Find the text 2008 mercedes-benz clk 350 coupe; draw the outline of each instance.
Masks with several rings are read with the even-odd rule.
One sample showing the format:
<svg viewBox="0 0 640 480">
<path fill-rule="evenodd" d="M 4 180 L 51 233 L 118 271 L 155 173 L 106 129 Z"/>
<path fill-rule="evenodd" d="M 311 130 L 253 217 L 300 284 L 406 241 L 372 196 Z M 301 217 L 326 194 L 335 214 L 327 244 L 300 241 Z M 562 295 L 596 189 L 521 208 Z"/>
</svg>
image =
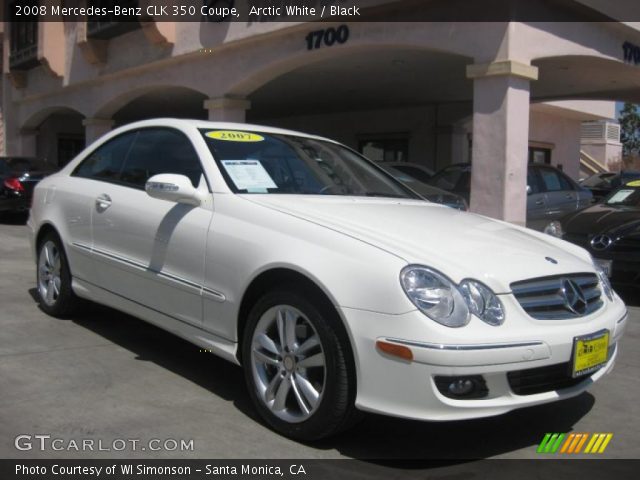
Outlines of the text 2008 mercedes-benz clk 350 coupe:
<svg viewBox="0 0 640 480">
<path fill-rule="evenodd" d="M 540 233 L 426 201 L 371 162 L 346 147 L 328 139 L 275 128 L 187 120 L 157 119 L 126 125 L 99 139 L 59 172 L 43 180 L 36 188 L 29 223 L 37 267 L 37 286 L 43 310 L 55 316 L 69 315 L 82 298 L 105 304 L 141 318 L 243 366 L 250 394 L 260 414 L 275 430 L 294 438 L 309 440 L 327 436 L 349 426 L 360 410 L 431 421 L 484 417 L 577 395 L 612 369 L 627 316 L 625 305 L 611 288 L 607 278 L 583 248 Z"/>
</svg>

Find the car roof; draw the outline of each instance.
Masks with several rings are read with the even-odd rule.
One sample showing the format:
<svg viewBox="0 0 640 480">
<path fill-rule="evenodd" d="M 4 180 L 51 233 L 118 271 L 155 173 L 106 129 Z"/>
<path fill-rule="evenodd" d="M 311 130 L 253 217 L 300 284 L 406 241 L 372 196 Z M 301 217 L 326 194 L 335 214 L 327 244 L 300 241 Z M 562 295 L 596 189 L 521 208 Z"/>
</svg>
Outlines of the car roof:
<svg viewBox="0 0 640 480">
<path fill-rule="evenodd" d="M 127 124 L 120 128 L 124 131 L 132 130 L 138 128 L 157 126 L 173 127 L 194 127 L 198 129 L 225 130 L 230 130 L 249 131 L 270 134 L 292 135 L 335 143 L 339 143 L 334 140 L 327 138 L 302 132 L 286 129 L 274 127 L 244 123 L 228 122 L 215 122 L 195 119 L 163 118 L 157 118 L 155 119 L 139 121 Z"/>
</svg>

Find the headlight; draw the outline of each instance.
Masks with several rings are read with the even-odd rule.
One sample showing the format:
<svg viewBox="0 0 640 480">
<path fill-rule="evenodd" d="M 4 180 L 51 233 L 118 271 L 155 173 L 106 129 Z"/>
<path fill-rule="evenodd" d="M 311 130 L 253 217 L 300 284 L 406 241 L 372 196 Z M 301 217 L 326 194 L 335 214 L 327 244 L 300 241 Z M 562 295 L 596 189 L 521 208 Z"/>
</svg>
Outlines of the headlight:
<svg viewBox="0 0 640 480">
<path fill-rule="evenodd" d="M 564 233 L 562 228 L 562 224 L 558 221 L 552 221 L 544 228 L 543 232 L 558 238 L 562 238 Z"/>
<path fill-rule="evenodd" d="M 487 287 L 483 284 L 474 280 L 468 279 L 462 281 L 459 287 L 466 302 L 470 312 L 488 324 L 495 326 L 501 325 L 504 321 L 505 317 L 504 310 L 501 302 L 495 294 Z"/>
<path fill-rule="evenodd" d="M 443 275 L 436 271 L 426 267 L 411 265 L 406 267 L 401 271 L 400 280 L 403 289 L 408 297 L 416 307 L 431 319 L 448 327 L 462 327 L 470 321 L 469 312 L 465 300 L 455 284 Z"/>
<path fill-rule="evenodd" d="M 594 260 L 593 265 L 597 272 L 603 290 L 605 294 L 610 301 L 614 301 L 614 291 L 612 287 L 609 279 L 606 273 L 601 266 L 597 265 Z"/>
</svg>

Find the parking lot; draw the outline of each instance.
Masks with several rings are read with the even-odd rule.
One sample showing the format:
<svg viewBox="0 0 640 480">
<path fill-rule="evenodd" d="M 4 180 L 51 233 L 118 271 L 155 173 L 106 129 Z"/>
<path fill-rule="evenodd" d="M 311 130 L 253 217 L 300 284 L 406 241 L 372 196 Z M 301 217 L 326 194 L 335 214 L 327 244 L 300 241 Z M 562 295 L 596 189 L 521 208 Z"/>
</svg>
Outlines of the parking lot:
<svg viewBox="0 0 640 480">
<path fill-rule="evenodd" d="M 640 396 L 640 325 L 640 307 L 630 306 L 630 321 L 615 371 L 587 392 L 569 401 L 517 411 L 495 418 L 464 422 L 426 423 L 369 415 L 351 431 L 317 444 L 305 445 L 280 437 L 264 426 L 255 414 L 246 392 L 241 370 L 161 330 L 129 316 L 101 307 L 90 308 L 72 320 L 56 320 L 40 311 L 34 298 L 34 266 L 28 248 L 24 218 L 0 220 L 0 458 L 120 458 L 267 458 L 452 459 L 500 457 L 505 458 L 537 458 L 536 447 L 546 432 L 613 432 L 613 439 L 603 456 L 609 458 L 639 458 Z M 135 450 L 78 452 L 74 450 L 18 450 L 14 445 L 16 436 L 39 434 L 67 440 L 96 439 L 111 447 L 114 439 L 156 439 L 193 440 L 193 450 Z M 638 292 L 623 292 L 627 301 L 638 305 Z"/>
</svg>

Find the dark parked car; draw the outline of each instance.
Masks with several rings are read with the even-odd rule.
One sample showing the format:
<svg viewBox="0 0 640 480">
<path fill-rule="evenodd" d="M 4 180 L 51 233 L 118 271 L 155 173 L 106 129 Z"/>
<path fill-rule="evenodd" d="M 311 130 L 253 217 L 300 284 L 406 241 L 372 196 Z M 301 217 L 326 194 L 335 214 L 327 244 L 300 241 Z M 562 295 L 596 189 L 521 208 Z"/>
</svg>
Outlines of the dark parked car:
<svg viewBox="0 0 640 480">
<path fill-rule="evenodd" d="M 555 235 L 586 248 L 612 278 L 613 282 L 622 285 L 640 285 L 640 180 L 636 180 L 620 188 L 611 194 L 601 203 L 592 206 L 579 212 L 567 215 L 555 224 L 550 230 L 554 231 Z"/>
<path fill-rule="evenodd" d="M 52 167 L 45 164 L 33 158 L 19 157 L 0 157 L 0 212 L 26 212 L 30 207 L 32 193 L 35 186 L 40 180 L 54 171 Z"/>
<path fill-rule="evenodd" d="M 429 201 L 442 204 L 460 210 L 467 210 L 468 206 L 464 198 L 453 193 L 435 187 L 417 179 L 411 175 L 402 171 L 396 166 L 389 166 L 389 164 L 382 163 L 378 165 L 390 174 L 397 180 L 406 185 L 421 196 Z"/>
<path fill-rule="evenodd" d="M 548 165 L 530 164 L 528 168 L 527 183 L 527 227 L 542 231 L 552 220 L 558 219 L 569 213 L 589 206 L 592 202 L 592 194 L 588 189 L 584 188 L 561 171 Z M 469 201 L 471 178 L 471 163 L 460 163 L 448 166 L 436 173 L 429 182 L 433 186 L 458 194 Z"/>
<path fill-rule="evenodd" d="M 640 179 L 640 171 L 624 170 L 620 172 L 606 172 L 595 174 L 580 182 L 581 186 L 588 188 L 592 191 L 595 200 L 599 201 L 618 188 L 634 180 Z"/>
</svg>

